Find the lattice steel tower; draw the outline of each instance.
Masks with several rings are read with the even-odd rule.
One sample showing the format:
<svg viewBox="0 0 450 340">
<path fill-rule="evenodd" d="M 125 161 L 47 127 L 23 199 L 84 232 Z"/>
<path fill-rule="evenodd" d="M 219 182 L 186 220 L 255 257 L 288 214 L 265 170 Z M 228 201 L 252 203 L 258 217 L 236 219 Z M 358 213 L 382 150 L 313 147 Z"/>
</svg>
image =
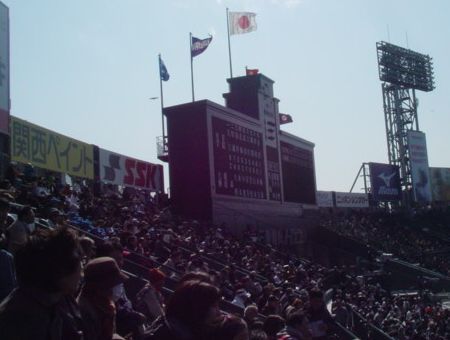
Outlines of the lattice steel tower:
<svg viewBox="0 0 450 340">
<path fill-rule="evenodd" d="M 379 77 L 382 82 L 382 86 L 386 133 L 389 163 L 400 167 L 400 177 L 403 194 L 403 202 L 406 207 L 410 206 L 412 184 L 407 132 L 411 130 L 419 131 L 419 126 L 417 109 L 418 105 L 415 90 L 428 92 L 434 90 L 434 75 L 431 57 L 385 42 L 377 42 Z"/>
</svg>

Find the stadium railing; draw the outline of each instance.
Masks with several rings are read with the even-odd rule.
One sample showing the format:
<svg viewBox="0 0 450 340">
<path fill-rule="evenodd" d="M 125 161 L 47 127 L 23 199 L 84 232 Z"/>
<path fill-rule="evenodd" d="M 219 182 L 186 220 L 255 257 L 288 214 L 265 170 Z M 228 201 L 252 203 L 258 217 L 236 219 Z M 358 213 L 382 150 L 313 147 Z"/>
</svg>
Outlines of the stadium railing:
<svg viewBox="0 0 450 340">
<path fill-rule="evenodd" d="M 353 326 L 353 330 L 361 339 L 374 340 L 396 340 L 380 329 L 369 322 L 360 314 L 353 309 L 352 309 L 354 328 Z"/>
</svg>

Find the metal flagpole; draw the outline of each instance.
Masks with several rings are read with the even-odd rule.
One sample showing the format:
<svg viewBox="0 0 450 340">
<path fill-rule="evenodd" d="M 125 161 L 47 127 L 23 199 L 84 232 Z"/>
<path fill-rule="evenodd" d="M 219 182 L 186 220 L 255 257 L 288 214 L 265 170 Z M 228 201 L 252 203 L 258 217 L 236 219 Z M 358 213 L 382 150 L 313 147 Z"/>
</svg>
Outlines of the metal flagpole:
<svg viewBox="0 0 450 340">
<path fill-rule="evenodd" d="M 229 11 L 227 7 L 226 9 L 227 23 L 228 41 L 229 56 L 230 74 L 230 78 L 232 78 L 233 77 L 232 68 L 231 48 L 230 43 L 230 36 L 229 19 Z"/>
<path fill-rule="evenodd" d="M 192 34 L 190 31 L 189 35 L 190 45 L 190 49 L 191 67 L 191 78 L 192 96 L 192 102 L 196 101 L 195 100 L 194 89 L 194 83 L 193 68 L 193 64 L 192 47 Z"/>
<path fill-rule="evenodd" d="M 163 88 L 161 74 L 161 54 L 158 55 L 159 59 L 159 70 L 160 86 L 160 90 L 161 108 L 162 128 L 163 140 L 164 145 L 165 143 L 165 127 L 163 109 L 164 109 L 163 94 Z"/>
</svg>

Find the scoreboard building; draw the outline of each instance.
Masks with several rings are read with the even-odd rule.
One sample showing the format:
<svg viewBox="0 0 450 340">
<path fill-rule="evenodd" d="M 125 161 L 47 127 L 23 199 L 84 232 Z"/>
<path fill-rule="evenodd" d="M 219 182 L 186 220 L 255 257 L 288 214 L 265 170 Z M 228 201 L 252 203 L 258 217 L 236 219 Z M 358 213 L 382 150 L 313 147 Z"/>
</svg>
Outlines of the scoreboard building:
<svg viewBox="0 0 450 340">
<path fill-rule="evenodd" d="M 314 144 L 301 138 L 280 130 L 278 105 L 279 101 L 273 94 L 273 81 L 262 74 L 253 75 L 228 79 L 229 93 L 224 94 L 225 106 L 205 100 L 165 108 L 164 113 L 167 119 L 170 186 L 172 206 L 178 214 L 191 218 L 206 220 L 211 220 L 215 223 L 226 223 L 231 226 L 261 225 L 298 223 L 298 219 L 308 210 L 316 208 L 316 188 L 314 158 Z"/>
</svg>

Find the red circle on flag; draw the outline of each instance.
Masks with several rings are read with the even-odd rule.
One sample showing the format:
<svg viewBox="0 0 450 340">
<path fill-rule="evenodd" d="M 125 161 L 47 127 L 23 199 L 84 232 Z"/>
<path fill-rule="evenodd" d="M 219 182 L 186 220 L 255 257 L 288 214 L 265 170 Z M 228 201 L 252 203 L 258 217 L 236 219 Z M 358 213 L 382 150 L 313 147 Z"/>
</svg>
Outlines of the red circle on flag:
<svg viewBox="0 0 450 340">
<path fill-rule="evenodd" d="M 241 16 L 238 21 L 239 27 L 242 29 L 247 29 L 250 25 L 250 21 L 248 17 L 248 16 L 243 15 L 245 16 Z"/>
</svg>

